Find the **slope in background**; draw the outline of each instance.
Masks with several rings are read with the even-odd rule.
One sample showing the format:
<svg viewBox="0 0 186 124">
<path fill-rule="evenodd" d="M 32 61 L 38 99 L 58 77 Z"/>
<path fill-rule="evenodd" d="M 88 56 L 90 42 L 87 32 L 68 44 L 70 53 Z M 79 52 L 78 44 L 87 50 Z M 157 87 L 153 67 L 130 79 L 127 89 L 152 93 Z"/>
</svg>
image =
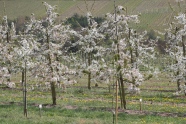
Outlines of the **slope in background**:
<svg viewBox="0 0 186 124">
<path fill-rule="evenodd" d="M 166 27 L 171 20 L 171 18 L 177 13 L 173 13 L 173 12 L 170 8 L 168 3 L 170 2 L 173 7 L 174 8 L 178 10 L 179 8 L 177 4 L 176 0 L 116 0 L 116 5 L 121 5 L 125 7 L 127 7 L 127 13 L 130 14 L 137 14 L 141 13 L 141 15 L 140 19 L 141 23 L 138 25 L 134 25 L 136 29 L 145 30 L 143 29 L 149 30 L 151 29 L 160 30 Z M 88 7 L 89 12 L 91 10 L 94 16 L 103 16 L 108 12 L 113 12 L 114 5 L 113 4 L 113 0 L 99 0 L 94 2 L 93 0 L 91 1 L 87 1 L 87 6 L 83 0 L 49 0 L 45 2 L 47 2 L 52 5 L 58 5 L 57 10 L 57 11 L 60 15 L 60 18 L 63 19 L 67 17 L 71 17 L 74 13 L 79 13 L 77 14 L 85 15 Z M 36 17 L 41 18 L 43 17 L 45 13 L 45 9 L 40 0 L 18 0 L 8 1 L 8 0 L 4 2 L 0 1 L 0 17 L 1 19 L 4 14 L 4 4 L 5 2 L 5 12 L 9 19 L 16 19 L 17 17 L 24 16 L 30 16 L 31 13 L 35 13 Z M 181 7 L 183 12 L 184 11 L 185 11 L 186 6 L 185 2 L 182 2 Z"/>
</svg>

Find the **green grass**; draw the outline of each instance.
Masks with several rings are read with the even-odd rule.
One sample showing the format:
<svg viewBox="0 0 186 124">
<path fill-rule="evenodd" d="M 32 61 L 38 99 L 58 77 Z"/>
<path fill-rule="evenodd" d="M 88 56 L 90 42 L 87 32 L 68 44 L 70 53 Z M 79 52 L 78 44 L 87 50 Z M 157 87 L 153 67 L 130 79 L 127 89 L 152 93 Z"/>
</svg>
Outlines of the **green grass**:
<svg viewBox="0 0 186 124">
<path fill-rule="evenodd" d="M 50 91 L 43 91 L 40 89 L 36 89 L 33 91 L 27 91 L 28 109 L 28 118 L 24 118 L 23 112 L 22 93 L 21 88 L 17 82 L 18 90 L 12 89 L 8 89 L 0 88 L 0 123 L 14 124 L 25 123 L 29 123 L 33 124 L 40 123 L 48 123 L 55 124 L 59 123 L 76 124 L 107 124 L 112 123 L 112 114 L 111 110 L 114 109 L 115 103 L 111 100 L 115 99 L 113 96 L 113 90 L 112 88 L 110 94 L 107 85 L 101 84 L 97 88 L 92 85 L 91 91 L 88 90 L 86 86 L 86 77 L 82 77 L 77 84 L 67 88 L 67 93 L 62 92 L 62 89 L 57 89 L 57 106 L 54 107 L 50 106 L 51 100 L 51 95 Z M 144 115 L 139 113 L 133 114 L 128 114 L 123 112 L 119 112 L 118 119 L 119 124 L 125 123 L 130 124 L 136 123 L 137 124 L 157 124 L 161 123 L 170 124 L 184 124 L 185 121 L 186 105 L 185 106 L 186 101 L 184 96 L 176 97 L 171 94 L 176 90 L 176 86 L 174 83 L 170 83 L 168 79 L 164 78 L 164 74 L 159 75 L 160 80 L 157 80 L 157 78 L 153 78 L 149 81 L 144 82 L 141 87 L 141 94 L 137 95 L 126 95 L 127 103 L 127 110 L 138 112 L 140 108 L 139 99 L 141 98 L 143 99 L 142 106 L 142 112 L 150 113 L 152 114 L 146 114 Z M 43 117 L 39 117 L 39 112 L 38 105 L 43 103 L 42 116 Z M 179 117 L 174 117 L 170 116 L 164 117 L 158 114 L 170 113 L 169 114 L 177 115 Z M 19 79 L 14 77 L 13 80 L 18 81 Z M 36 82 L 27 82 L 30 84 L 34 84 Z M 120 107 L 120 100 L 118 104 Z"/>
<path fill-rule="evenodd" d="M 51 108 L 43 108 L 41 112 L 41 118 L 39 115 L 39 110 L 37 107 L 33 107 L 33 106 L 28 107 L 28 116 L 27 118 L 23 116 L 22 106 L 12 105 L 0 105 L 0 114 L 1 118 L 0 119 L 0 123 L 15 124 L 20 124 L 18 123 L 25 124 L 34 124 L 38 123 L 43 124 L 111 124 L 112 122 L 112 113 L 107 111 L 95 110 L 91 110 L 81 109 L 79 108 L 71 110 L 56 106 L 57 107 Z M 184 118 L 163 117 L 161 117 L 154 115 L 146 115 L 148 116 L 142 115 L 137 116 L 135 115 L 129 115 L 124 113 L 120 113 L 118 116 L 118 120 L 119 124 L 127 123 L 128 124 L 135 124 L 133 123 L 140 124 L 144 123 L 155 124 L 161 123 L 168 124 L 184 124 L 185 120 Z"/>
</svg>

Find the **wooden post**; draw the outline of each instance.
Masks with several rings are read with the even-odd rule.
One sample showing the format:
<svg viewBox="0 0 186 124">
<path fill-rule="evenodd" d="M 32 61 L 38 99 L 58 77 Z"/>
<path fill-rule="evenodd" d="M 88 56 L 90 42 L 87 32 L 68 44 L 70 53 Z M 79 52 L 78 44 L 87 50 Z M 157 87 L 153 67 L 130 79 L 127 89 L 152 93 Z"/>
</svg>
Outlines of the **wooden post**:
<svg viewBox="0 0 186 124">
<path fill-rule="evenodd" d="M 117 120 L 118 112 L 118 81 L 116 81 L 116 100 L 115 113 L 115 124 L 117 124 Z"/>
<path fill-rule="evenodd" d="M 113 85 L 112 89 L 113 88 L 112 94 L 113 92 L 112 103 L 112 108 L 114 108 L 114 103 L 113 105 L 114 101 L 114 85 L 115 79 L 114 81 L 114 77 L 113 75 L 113 80 L 112 87 Z M 114 60 L 113 63 L 113 68 L 115 68 L 114 65 Z"/>
<path fill-rule="evenodd" d="M 27 91 L 26 78 L 26 70 L 27 72 L 26 67 L 26 61 L 25 59 L 25 63 L 24 76 L 24 114 L 27 118 Z"/>
<path fill-rule="evenodd" d="M 25 94 L 24 81 L 24 68 L 22 71 L 22 85 L 23 97 L 23 106 L 25 102 Z M 23 112 L 24 112 L 24 111 L 23 110 Z"/>
</svg>

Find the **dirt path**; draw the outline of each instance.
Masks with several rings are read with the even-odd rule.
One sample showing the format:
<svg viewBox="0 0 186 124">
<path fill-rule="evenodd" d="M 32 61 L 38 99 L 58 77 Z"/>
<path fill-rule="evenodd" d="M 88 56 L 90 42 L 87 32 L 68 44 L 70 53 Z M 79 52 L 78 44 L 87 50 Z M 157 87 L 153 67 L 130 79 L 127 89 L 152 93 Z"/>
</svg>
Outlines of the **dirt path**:
<svg viewBox="0 0 186 124">
<path fill-rule="evenodd" d="M 180 113 L 175 113 L 161 112 L 157 112 L 145 111 L 131 110 L 119 110 L 119 112 L 121 112 L 122 114 L 122 112 L 133 115 L 152 115 L 156 116 L 169 117 L 186 117 L 186 114 Z"/>
<path fill-rule="evenodd" d="M 185 114 L 183 113 L 176 113 L 160 112 L 155 112 L 147 111 L 131 110 L 127 110 L 119 109 L 118 112 L 121 113 L 125 113 L 131 115 L 152 115 L 156 116 L 169 117 L 186 117 L 186 112 Z M 100 107 L 85 107 L 80 109 L 93 111 L 97 110 L 104 111 L 108 111 L 113 112 L 114 110 L 110 108 Z M 80 108 L 78 106 L 74 106 L 68 105 L 70 106 L 64 106 L 65 109 L 72 109 L 70 110 L 75 109 L 73 110 L 78 109 Z"/>
<path fill-rule="evenodd" d="M 167 117 L 186 117 L 186 113 L 177 113 L 161 112 L 156 112 L 148 111 L 132 110 L 127 110 L 119 109 L 118 112 L 121 113 L 125 113 L 131 115 L 145 115 L 143 116 L 148 115 L 158 116 Z M 66 109 L 73 110 L 82 109 L 80 110 L 99 111 L 107 111 L 112 113 L 114 110 L 115 109 L 104 107 L 86 107 L 74 106 L 70 105 L 62 106 L 58 105 L 54 106 L 50 104 L 44 104 L 43 106 L 44 108 L 48 108 L 59 107 Z M 19 102 L 2 102 L 1 101 L 0 106 L 7 105 L 16 105 L 20 106 L 23 104 Z M 30 106 L 33 106 L 38 107 L 39 104 L 33 103 L 31 103 Z"/>
</svg>

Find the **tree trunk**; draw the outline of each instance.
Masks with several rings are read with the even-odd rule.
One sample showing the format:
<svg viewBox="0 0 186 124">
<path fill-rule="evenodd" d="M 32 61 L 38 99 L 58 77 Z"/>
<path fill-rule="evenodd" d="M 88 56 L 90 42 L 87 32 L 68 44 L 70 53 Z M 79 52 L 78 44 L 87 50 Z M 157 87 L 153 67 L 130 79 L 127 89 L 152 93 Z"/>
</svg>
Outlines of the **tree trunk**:
<svg viewBox="0 0 186 124">
<path fill-rule="evenodd" d="M 125 94 L 126 96 L 125 92 L 123 78 L 121 72 L 120 73 L 120 80 L 121 86 L 122 96 L 123 108 L 126 109 L 126 99 Z"/>
<path fill-rule="evenodd" d="M 24 70 L 22 70 L 22 80 L 21 84 L 23 87 L 24 81 Z"/>
<path fill-rule="evenodd" d="M 55 82 L 51 82 L 50 85 L 51 83 L 51 87 L 52 99 L 53 105 L 56 105 L 56 95 L 55 86 Z M 53 79 L 53 73 L 54 71 L 52 67 L 52 60 L 49 52 L 48 55 L 48 65 L 50 69 L 52 77 Z M 46 32 L 47 38 L 48 50 L 50 50 L 49 41 L 50 43 L 48 31 L 47 29 Z"/>
<path fill-rule="evenodd" d="M 180 79 L 177 80 L 177 85 L 178 91 L 181 91 L 180 84 Z"/>
<path fill-rule="evenodd" d="M 136 57 L 135 61 L 136 63 L 135 67 L 137 70 L 138 67 L 137 60 L 139 56 L 138 51 L 138 44 L 136 40 L 135 45 L 135 57 Z M 135 37 L 137 40 L 137 32 L 135 30 Z"/>
<path fill-rule="evenodd" d="M 177 85 L 178 91 L 181 91 L 180 84 L 180 79 L 177 79 Z M 180 73 L 179 67 L 177 71 L 175 74 L 175 76 L 178 76 Z M 177 51 L 176 47 L 179 45 L 176 43 L 176 46 L 174 50 L 174 53 L 178 52 Z M 175 64 L 178 64 L 178 61 L 176 57 L 178 56 L 175 56 Z M 176 27 L 175 31 L 175 35 L 178 31 L 178 27 Z M 175 40 L 176 40 L 176 39 L 175 38 Z"/>
<path fill-rule="evenodd" d="M 9 59 L 7 63 L 8 65 L 8 73 L 11 77 L 11 68 L 10 70 L 11 63 Z M 7 40 L 7 44 L 11 43 L 10 42 L 9 36 L 9 32 L 7 32 L 6 34 L 7 38 L 6 36 Z M 9 78 L 8 76 L 7 82 L 11 82 L 10 76 Z M 10 55 L 10 46 L 8 49 L 8 55 Z"/>
<path fill-rule="evenodd" d="M 123 108 L 123 100 L 121 87 L 120 81 L 118 79 L 119 90 L 120 100 L 121 108 Z"/>
<path fill-rule="evenodd" d="M 51 82 L 51 89 L 52 97 L 53 105 L 56 105 L 56 95 L 55 86 L 55 82 Z"/>
<path fill-rule="evenodd" d="M 90 91 L 91 87 L 91 72 L 89 72 L 88 75 L 88 88 Z M 91 53 L 88 53 L 88 66 L 92 65 L 91 64 Z"/>
<path fill-rule="evenodd" d="M 186 55 L 186 51 L 184 42 L 185 38 L 186 37 L 182 36 L 182 41 L 183 53 L 184 58 Z M 186 74 L 184 72 L 184 77 L 186 81 Z M 186 63 L 185 65 L 185 70 L 186 68 Z M 186 85 L 186 82 L 183 83 Z M 185 95 L 186 97 L 186 93 L 185 91 Z"/>
<path fill-rule="evenodd" d="M 124 86 L 123 79 L 121 71 L 121 66 L 119 63 L 118 67 L 119 65 L 119 70 L 117 70 L 119 73 L 120 74 L 116 76 L 119 76 L 117 78 L 119 79 L 117 79 L 120 84 L 121 82 L 121 87 L 120 91 L 122 92 L 121 95 L 122 93 L 122 97 L 120 98 L 122 102 L 123 106 L 122 108 L 126 109 L 126 104 L 125 91 Z M 118 57 L 117 61 L 120 60 L 120 56 L 119 43 L 117 43 L 117 53 L 119 57 Z M 116 40 L 118 41 L 119 40 L 118 33 L 118 28 L 116 24 L 116 33 L 115 31 L 116 35 Z M 117 19 L 116 13 L 117 13 L 116 9 L 116 5 L 114 0 L 115 17 L 115 21 L 117 20 L 116 17 Z"/>
<path fill-rule="evenodd" d="M 180 79 L 177 79 L 177 85 L 178 91 L 181 91 L 180 84 Z M 178 69 L 176 73 L 176 77 L 177 76 L 180 74 L 180 70 Z M 175 62 L 178 63 L 178 61 Z"/>
<path fill-rule="evenodd" d="M 88 75 L 88 88 L 90 91 L 91 87 L 91 71 Z"/>
</svg>

